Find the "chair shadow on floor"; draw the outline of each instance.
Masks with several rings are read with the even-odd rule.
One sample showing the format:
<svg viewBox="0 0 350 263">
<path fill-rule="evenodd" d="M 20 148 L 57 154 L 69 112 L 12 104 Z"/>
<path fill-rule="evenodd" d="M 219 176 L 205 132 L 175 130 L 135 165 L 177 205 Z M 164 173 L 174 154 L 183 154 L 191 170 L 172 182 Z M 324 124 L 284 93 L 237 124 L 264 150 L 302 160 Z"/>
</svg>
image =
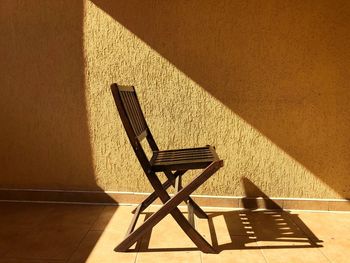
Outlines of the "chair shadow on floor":
<svg viewBox="0 0 350 263">
<path fill-rule="evenodd" d="M 196 227 L 199 232 L 207 231 L 207 241 L 212 243 L 213 246 L 218 253 L 227 250 L 266 249 L 284 249 L 288 248 L 293 249 L 322 247 L 322 242 L 295 213 L 291 213 L 282 209 L 282 207 L 272 200 L 247 178 L 243 178 L 243 183 L 246 193 L 247 198 L 242 201 L 243 208 L 239 210 L 235 209 L 231 210 L 206 210 L 209 219 L 197 219 L 196 223 Z M 197 251 L 197 247 L 169 248 L 155 248 L 150 245 L 151 236 L 152 232 L 150 232 L 138 242 L 134 250 L 141 252 L 190 251 Z M 262 204 L 250 197 L 263 197 L 264 202 L 263 206 L 267 209 L 257 209 L 262 207 Z M 146 212 L 145 221 L 152 213 Z"/>
</svg>

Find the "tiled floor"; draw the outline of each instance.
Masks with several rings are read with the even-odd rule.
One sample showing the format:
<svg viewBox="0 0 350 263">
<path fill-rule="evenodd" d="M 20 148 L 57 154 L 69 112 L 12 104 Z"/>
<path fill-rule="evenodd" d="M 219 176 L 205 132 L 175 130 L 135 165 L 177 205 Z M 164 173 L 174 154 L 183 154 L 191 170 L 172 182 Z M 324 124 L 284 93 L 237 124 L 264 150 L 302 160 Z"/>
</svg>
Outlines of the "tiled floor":
<svg viewBox="0 0 350 263">
<path fill-rule="evenodd" d="M 203 254 L 197 249 L 172 218 L 168 216 L 157 225 L 152 231 L 133 247 L 133 251 L 125 253 L 117 253 L 112 250 L 123 238 L 132 216 L 132 206 L 109 206 L 87 205 L 11 203 L 0 203 L 0 263 L 27 263 L 91 262 L 102 263 L 107 262 L 136 263 L 149 262 L 178 262 L 204 263 L 215 262 L 339 262 L 350 262 L 350 213 L 295 212 L 249 211 L 226 209 L 206 209 L 209 215 L 209 220 L 196 219 L 196 227 L 204 236 L 221 253 L 217 254 Z M 148 209 L 140 218 L 140 223 L 157 210 L 156 206 Z"/>
</svg>

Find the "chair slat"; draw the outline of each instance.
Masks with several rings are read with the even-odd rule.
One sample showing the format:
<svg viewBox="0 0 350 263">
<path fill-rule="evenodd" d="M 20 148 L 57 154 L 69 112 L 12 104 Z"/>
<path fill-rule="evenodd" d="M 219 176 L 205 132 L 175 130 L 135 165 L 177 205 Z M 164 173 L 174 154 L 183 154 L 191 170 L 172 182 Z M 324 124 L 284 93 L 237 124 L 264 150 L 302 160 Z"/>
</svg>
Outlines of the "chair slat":
<svg viewBox="0 0 350 263">
<path fill-rule="evenodd" d="M 213 159 L 209 158 L 205 159 L 196 159 L 188 161 L 189 160 L 177 160 L 167 161 L 161 162 L 163 161 L 157 162 L 155 162 L 154 165 L 173 165 L 185 163 L 185 164 L 202 163 L 209 163 L 213 161 Z"/>
<path fill-rule="evenodd" d="M 135 133 L 137 132 L 137 127 L 135 126 L 134 119 L 134 113 L 132 107 L 131 108 L 129 97 L 126 95 L 129 93 L 125 92 L 120 92 L 123 104 L 129 120 Z"/>
<path fill-rule="evenodd" d="M 212 153 L 208 152 L 199 153 L 201 152 L 195 153 L 185 153 L 187 152 L 179 153 L 171 153 L 163 154 L 160 152 L 158 152 L 158 157 L 165 158 L 180 157 L 197 156 L 204 156 L 208 155 L 209 156 L 213 156 Z"/>
<path fill-rule="evenodd" d="M 161 153 L 174 152 L 174 153 L 178 152 L 189 151 L 187 152 L 196 151 L 201 151 L 206 150 L 204 151 L 209 151 L 210 147 L 208 146 L 203 146 L 205 147 L 189 148 L 180 149 L 168 150 L 162 150 Z"/>
<path fill-rule="evenodd" d="M 143 116 L 143 114 L 137 99 L 136 94 L 133 89 L 125 87 L 122 88 L 124 89 L 119 89 L 119 91 L 125 110 L 132 127 L 136 136 L 137 137 L 138 137 L 147 130 L 147 126 Z M 145 136 L 141 136 L 142 140 Z"/>
<path fill-rule="evenodd" d="M 142 129 L 143 127 L 141 118 L 140 113 L 136 104 L 136 98 L 135 98 L 133 93 L 132 92 L 128 92 L 127 94 L 130 104 L 130 106 L 132 110 L 134 115 L 133 118 L 133 123 L 134 121 L 136 128 L 137 126 L 138 133 L 142 132 Z"/>
<path fill-rule="evenodd" d="M 171 162 L 176 160 L 176 161 L 180 162 L 184 162 L 186 161 L 191 162 L 193 160 L 200 160 L 198 161 L 209 159 L 209 160 L 213 160 L 214 159 L 210 156 L 203 156 L 205 157 L 189 158 L 191 157 L 183 158 L 172 158 L 162 159 L 158 158 L 155 160 L 155 164 L 165 162 Z"/>
<path fill-rule="evenodd" d="M 210 152 L 186 152 L 170 153 L 165 153 L 159 152 L 158 156 L 166 157 L 169 156 L 190 156 L 207 155 L 212 155 L 212 153 Z"/>
<path fill-rule="evenodd" d="M 128 109 L 130 112 L 130 117 L 131 115 L 130 121 L 131 121 L 136 134 L 137 135 L 139 135 L 140 131 L 141 128 L 139 123 L 138 120 L 137 112 L 134 105 L 133 100 L 132 102 L 131 92 L 125 92 L 125 97 L 127 102 L 128 108 Z"/>
<path fill-rule="evenodd" d="M 180 162 L 189 162 L 197 160 L 201 161 L 206 160 L 212 160 L 214 159 L 210 156 L 204 156 L 202 157 L 191 157 L 175 158 L 171 158 L 163 159 L 157 158 L 155 162 L 155 164 L 167 162 L 171 162 L 175 161 Z"/>
</svg>

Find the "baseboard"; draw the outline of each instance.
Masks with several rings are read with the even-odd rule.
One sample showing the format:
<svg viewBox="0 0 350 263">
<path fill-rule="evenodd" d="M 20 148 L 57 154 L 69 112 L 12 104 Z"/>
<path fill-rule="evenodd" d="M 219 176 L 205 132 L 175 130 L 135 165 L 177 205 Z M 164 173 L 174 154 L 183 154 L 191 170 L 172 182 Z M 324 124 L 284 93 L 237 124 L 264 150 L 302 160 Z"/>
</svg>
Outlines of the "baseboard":
<svg viewBox="0 0 350 263">
<path fill-rule="evenodd" d="M 256 197 L 215 196 L 199 195 L 192 195 L 192 198 L 201 206 L 237 208 L 256 209 L 275 209 L 298 210 L 340 211 L 350 211 L 350 199 L 324 199 L 302 198 L 278 198 Z M 77 191 L 55 190 L 20 189 L 0 189 L 0 201 L 16 201 L 39 202 L 54 202 L 77 203 L 114 204 L 137 204 L 141 202 L 150 194 L 146 193 L 121 192 L 105 191 Z M 155 204 L 160 204 L 159 200 L 155 200 Z"/>
</svg>

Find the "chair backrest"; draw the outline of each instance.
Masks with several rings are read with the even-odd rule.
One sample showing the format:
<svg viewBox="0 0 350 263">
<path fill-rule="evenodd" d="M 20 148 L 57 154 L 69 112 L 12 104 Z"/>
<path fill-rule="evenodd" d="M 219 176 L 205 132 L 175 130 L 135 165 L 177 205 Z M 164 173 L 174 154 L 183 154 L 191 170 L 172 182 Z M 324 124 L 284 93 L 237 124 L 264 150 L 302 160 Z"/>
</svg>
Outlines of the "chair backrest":
<svg viewBox="0 0 350 263">
<path fill-rule="evenodd" d="M 137 137 L 140 141 L 141 140 L 146 137 L 147 133 L 147 125 L 139 103 L 135 90 L 133 86 L 118 86 L 118 90 L 121 100 L 124 109 L 127 116 L 127 118 L 131 125 L 133 133 L 129 135 L 132 135 L 133 137 Z"/>
<path fill-rule="evenodd" d="M 117 108 L 128 137 L 137 157 L 145 171 L 150 169 L 150 164 L 148 159 L 141 145 L 141 141 L 146 138 L 150 146 L 153 151 L 157 151 L 158 147 L 155 142 L 147 124 L 138 99 L 136 93 L 134 86 L 119 86 L 115 83 L 111 85 L 111 89 Z"/>
</svg>

